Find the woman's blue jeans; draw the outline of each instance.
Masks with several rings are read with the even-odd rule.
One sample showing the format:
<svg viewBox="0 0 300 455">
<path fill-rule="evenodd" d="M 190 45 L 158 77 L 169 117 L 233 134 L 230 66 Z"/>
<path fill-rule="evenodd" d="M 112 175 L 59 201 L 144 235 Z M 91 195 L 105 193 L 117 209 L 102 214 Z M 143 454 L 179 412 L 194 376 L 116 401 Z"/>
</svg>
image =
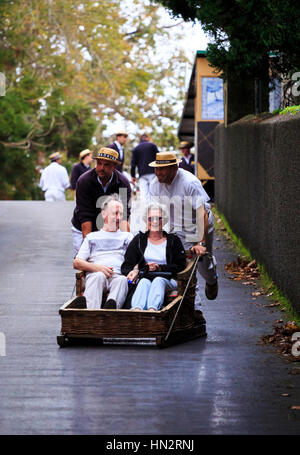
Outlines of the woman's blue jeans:
<svg viewBox="0 0 300 455">
<path fill-rule="evenodd" d="M 132 308 L 139 308 L 142 310 L 146 310 L 152 308 L 159 311 L 164 301 L 165 292 L 177 289 L 177 281 L 173 279 L 169 280 L 165 278 L 161 277 L 156 277 L 152 282 L 148 279 L 142 278 L 137 285 L 137 287 L 133 295 L 131 304 Z"/>
</svg>

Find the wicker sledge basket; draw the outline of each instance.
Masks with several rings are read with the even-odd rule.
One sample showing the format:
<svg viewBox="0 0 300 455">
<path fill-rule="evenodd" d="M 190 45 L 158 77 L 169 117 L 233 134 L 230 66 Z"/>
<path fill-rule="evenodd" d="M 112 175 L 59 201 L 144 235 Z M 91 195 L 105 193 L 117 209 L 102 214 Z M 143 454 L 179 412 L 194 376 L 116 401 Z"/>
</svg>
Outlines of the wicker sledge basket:
<svg viewBox="0 0 300 455">
<path fill-rule="evenodd" d="M 65 347 L 73 341 L 77 342 L 84 339 L 96 342 L 100 345 L 151 345 L 162 347 L 204 336 L 206 335 L 206 323 L 201 311 L 196 311 L 194 307 L 196 278 L 196 263 L 198 259 L 187 252 L 187 267 L 177 275 L 178 289 L 177 295 L 172 294 L 166 297 L 164 305 L 160 311 L 133 311 L 129 309 L 88 309 L 81 305 L 75 304 L 76 297 L 82 295 L 84 291 L 84 272 L 76 272 L 76 296 L 64 304 L 59 311 L 61 318 L 61 333 L 56 337 L 59 347 Z"/>
</svg>

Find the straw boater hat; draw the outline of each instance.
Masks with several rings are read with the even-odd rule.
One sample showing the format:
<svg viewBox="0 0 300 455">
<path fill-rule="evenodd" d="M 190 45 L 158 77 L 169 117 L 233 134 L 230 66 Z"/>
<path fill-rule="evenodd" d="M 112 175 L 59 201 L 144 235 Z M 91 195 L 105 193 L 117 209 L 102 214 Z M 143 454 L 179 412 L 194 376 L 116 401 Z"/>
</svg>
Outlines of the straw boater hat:
<svg viewBox="0 0 300 455">
<path fill-rule="evenodd" d="M 123 135 L 127 137 L 128 135 L 128 133 L 127 132 L 123 130 L 120 130 L 116 132 L 116 136 Z"/>
<path fill-rule="evenodd" d="M 181 159 L 177 159 L 175 153 L 171 152 L 160 152 L 156 154 L 156 161 L 154 161 L 150 163 L 149 164 L 150 167 L 159 167 L 170 166 L 175 164 L 179 164 L 181 161 Z"/>
<path fill-rule="evenodd" d="M 84 149 L 86 150 L 81 151 L 79 155 L 79 156 L 81 160 L 86 156 L 88 156 L 86 155 L 93 153 L 88 149 Z"/>
<path fill-rule="evenodd" d="M 63 157 L 62 156 L 59 152 L 56 152 L 52 153 L 49 157 L 49 158 L 51 161 L 55 161 Z"/>
<path fill-rule="evenodd" d="M 187 148 L 189 149 L 193 147 L 193 143 L 192 145 L 191 143 L 186 141 L 182 141 L 181 143 L 180 141 L 179 149 Z"/>
<path fill-rule="evenodd" d="M 102 147 L 98 152 L 94 152 L 93 155 L 93 159 L 100 159 L 110 161 L 115 163 L 118 164 L 120 163 L 119 156 L 118 152 L 113 149 L 106 147 Z"/>
</svg>

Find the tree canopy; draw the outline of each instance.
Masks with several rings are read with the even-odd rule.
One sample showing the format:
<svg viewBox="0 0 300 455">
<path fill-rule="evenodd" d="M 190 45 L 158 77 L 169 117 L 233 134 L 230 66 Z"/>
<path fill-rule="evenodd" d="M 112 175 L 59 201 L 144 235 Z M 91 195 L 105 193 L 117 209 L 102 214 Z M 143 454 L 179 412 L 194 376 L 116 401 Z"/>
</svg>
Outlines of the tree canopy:
<svg viewBox="0 0 300 455">
<path fill-rule="evenodd" d="M 175 132 L 179 101 L 183 99 L 185 57 L 180 49 L 176 47 L 171 53 L 168 47 L 169 31 L 161 22 L 158 6 L 142 0 L 105 0 L 101 1 L 85 0 L 13 0 L 0 2 L 0 70 L 6 77 L 6 94 L 0 98 L 0 157 L 4 164 L 0 172 L 0 198 L 31 198 L 38 197 L 36 164 L 38 156 L 47 155 L 56 150 L 63 151 L 66 158 L 76 157 L 83 148 L 107 143 L 106 127 L 109 123 L 121 118 L 127 125 L 131 122 L 140 130 L 146 129 L 155 130 L 155 138 L 159 145 L 175 144 L 176 139 Z M 25 164 L 26 172 L 15 166 L 16 162 Z M 166 92 L 167 86 L 172 86 L 172 91 Z M 162 57 L 161 50 L 164 45 L 166 49 Z"/>
<path fill-rule="evenodd" d="M 199 20 L 212 42 L 208 44 L 207 55 L 209 62 L 223 73 L 223 78 L 227 78 L 229 73 L 236 78 L 243 77 L 259 77 L 264 70 L 266 60 L 272 52 L 271 67 L 272 74 L 278 78 L 285 77 L 299 69 L 300 45 L 300 3 L 293 0 L 280 1 L 276 0 L 189 0 L 183 2 L 179 0 L 154 0 L 165 6 L 176 17 L 181 17 L 186 21 L 192 21 Z"/>
</svg>

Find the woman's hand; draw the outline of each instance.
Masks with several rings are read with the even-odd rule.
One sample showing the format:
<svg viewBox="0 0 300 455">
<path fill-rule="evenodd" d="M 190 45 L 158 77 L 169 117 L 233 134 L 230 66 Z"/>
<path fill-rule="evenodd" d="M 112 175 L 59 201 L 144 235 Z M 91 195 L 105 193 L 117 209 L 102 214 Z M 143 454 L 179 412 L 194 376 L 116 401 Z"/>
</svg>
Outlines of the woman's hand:
<svg viewBox="0 0 300 455">
<path fill-rule="evenodd" d="M 149 267 L 149 271 L 158 271 L 160 270 L 160 266 L 156 263 L 152 262 L 151 263 L 147 263 L 145 264 Z"/>
<path fill-rule="evenodd" d="M 127 278 L 129 280 L 133 282 L 134 283 L 139 273 L 139 270 L 137 269 L 133 269 L 135 270 L 132 270 L 128 273 Z"/>
</svg>

